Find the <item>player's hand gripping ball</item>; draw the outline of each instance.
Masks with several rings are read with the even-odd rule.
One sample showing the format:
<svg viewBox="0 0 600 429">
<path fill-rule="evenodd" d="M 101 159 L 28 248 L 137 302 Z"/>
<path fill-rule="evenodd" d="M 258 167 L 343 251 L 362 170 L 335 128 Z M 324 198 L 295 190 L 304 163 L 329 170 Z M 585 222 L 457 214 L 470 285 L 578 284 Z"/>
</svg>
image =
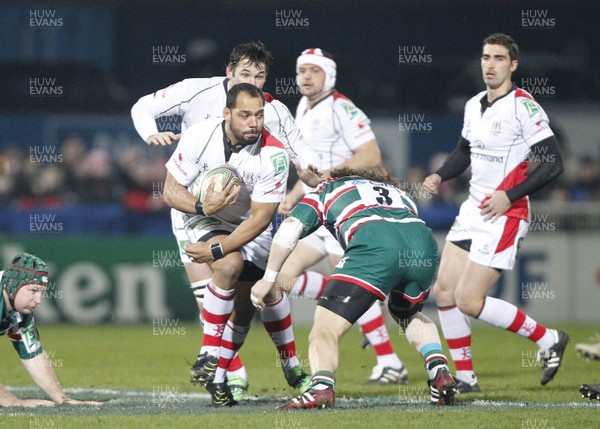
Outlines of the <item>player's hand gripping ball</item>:
<svg viewBox="0 0 600 429">
<path fill-rule="evenodd" d="M 192 184 L 189 189 L 192 194 L 203 203 L 210 184 L 214 182 L 213 193 L 219 194 L 228 186 L 230 182 L 233 182 L 233 190 L 237 186 L 241 185 L 242 181 L 237 171 L 233 166 L 226 164 L 224 164 L 214 167 L 199 175 L 197 179 Z"/>
</svg>

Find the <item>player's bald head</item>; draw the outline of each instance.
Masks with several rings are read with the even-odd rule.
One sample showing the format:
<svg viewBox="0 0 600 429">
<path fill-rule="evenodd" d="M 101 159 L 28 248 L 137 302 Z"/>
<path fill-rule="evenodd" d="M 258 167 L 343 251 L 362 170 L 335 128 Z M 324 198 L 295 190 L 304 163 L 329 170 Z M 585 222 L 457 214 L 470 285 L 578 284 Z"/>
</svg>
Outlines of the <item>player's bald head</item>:
<svg viewBox="0 0 600 429">
<path fill-rule="evenodd" d="M 226 103 L 226 108 L 231 110 L 236 107 L 238 98 L 241 93 L 246 94 L 252 98 L 260 98 L 263 106 L 264 106 L 265 102 L 265 98 L 262 90 L 251 84 L 245 83 L 241 83 L 234 86 L 227 92 Z"/>
</svg>

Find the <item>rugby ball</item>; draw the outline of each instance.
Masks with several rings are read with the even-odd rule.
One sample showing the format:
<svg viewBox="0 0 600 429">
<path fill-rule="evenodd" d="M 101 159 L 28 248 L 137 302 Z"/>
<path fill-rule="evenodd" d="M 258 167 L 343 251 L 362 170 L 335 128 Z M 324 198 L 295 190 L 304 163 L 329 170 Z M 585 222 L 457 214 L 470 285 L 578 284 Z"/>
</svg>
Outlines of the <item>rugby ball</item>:
<svg viewBox="0 0 600 429">
<path fill-rule="evenodd" d="M 241 186 L 242 181 L 237 171 L 233 166 L 226 164 L 222 164 L 208 170 L 198 176 L 189 188 L 189 190 L 195 197 L 201 201 L 204 201 L 210 184 L 214 182 L 214 193 L 217 194 L 221 193 L 228 184 L 233 181 L 234 186 Z"/>
</svg>

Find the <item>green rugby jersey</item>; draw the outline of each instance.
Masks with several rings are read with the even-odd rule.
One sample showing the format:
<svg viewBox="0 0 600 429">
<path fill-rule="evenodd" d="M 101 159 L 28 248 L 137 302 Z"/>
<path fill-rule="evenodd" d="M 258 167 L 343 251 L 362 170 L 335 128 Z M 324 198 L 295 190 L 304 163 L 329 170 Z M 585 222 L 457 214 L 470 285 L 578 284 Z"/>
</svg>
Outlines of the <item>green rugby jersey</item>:
<svg viewBox="0 0 600 429">
<path fill-rule="evenodd" d="M 0 336 L 7 335 L 21 359 L 29 359 L 34 357 L 43 352 L 38 331 L 36 325 L 34 315 L 32 314 L 23 315 L 13 310 L 9 310 L 5 301 L 3 292 L 0 289 Z M 2 277 L 3 271 L 0 271 L 0 278 Z"/>
<path fill-rule="evenodd" d="M 315 231 L 319 226 L 324 225 L 340 243 L 345 250 L 348 245 L 356 229 L 367 222 L 376 221 L 383 221 L 407 223 L 412 222 L 423 222 L 418 216 L 418 211 L 415 203 L 407 193 L 392 185 L 368 180 L 358 176 L 348 176 L 328 180 L 319 186 L 317 190 L 306 195 L 289 215 L 301 221 L 305 226 L 301 237 L 305 237 Z"/>
</svg>

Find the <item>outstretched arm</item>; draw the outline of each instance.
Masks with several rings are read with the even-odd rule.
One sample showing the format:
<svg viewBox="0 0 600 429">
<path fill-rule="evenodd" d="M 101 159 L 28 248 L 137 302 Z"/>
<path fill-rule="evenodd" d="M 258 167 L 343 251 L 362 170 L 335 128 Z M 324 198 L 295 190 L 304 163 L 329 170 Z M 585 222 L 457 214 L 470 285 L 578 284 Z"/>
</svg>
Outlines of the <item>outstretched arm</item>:
<svg viewBox="0 0 600 429">
<path fill-rule="evenodd" d="M 80 404 L 98 406 L 103 404 L 95 401 L 80 401 L 69 398 L 62 389 L 58 381 L 51 362 L 48 358 L 47 354 L 44 352 L 30 359 L 23 359 L 21 360 L 26 369 L 36 384 L 51 398 L 54 403 L 59 404 L 67 403 L 68 404 Z"/>
<path fill-rule="evenodd" d="M 268 301 L 273 300 L 276 296 L 276 291 L 273 290 L 276 282 L 277 276 L 284 263 L 295 247 L 305 228 L 303 224 L 297 219 L 293 217 L 288 217 L 283 222 L 277 232 L 273 240 L 264 277 L 253 286 L 251 292 L 251 299 L 254 306 L 262 310 L 265 305 L 265 299 L 269 294 L 270 298 Z"/>
<path fill-rule="evenodd" d="M 46 400 L 26 400 L 20 399 L 15 396 L 3 386 L 0 385 L 0 407 L 22 407 L 33 408 L 41 406 L 53 406 L 56 404 L 54 402 Z"/>
</svg>

